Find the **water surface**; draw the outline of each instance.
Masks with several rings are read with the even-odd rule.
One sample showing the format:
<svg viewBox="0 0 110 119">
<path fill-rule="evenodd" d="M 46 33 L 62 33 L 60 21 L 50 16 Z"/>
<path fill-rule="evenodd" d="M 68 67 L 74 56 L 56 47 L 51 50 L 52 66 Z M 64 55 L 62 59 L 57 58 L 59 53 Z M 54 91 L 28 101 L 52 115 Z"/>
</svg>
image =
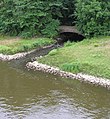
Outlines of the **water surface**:
<svg viewBox="0 0 110 119">
<path fill-rule="evenodd" d="M 81 83 L 79 81 L 68 79 L 64 79 L 60 77 L 47 74 L 40 72 L 29 71 L 23 67 L 20 63 L 16 61 L 17 62 L 12 62 L 6 63 L 0 62 L 0 119 L 110 119 L 110 91 L 104 88 L 100 87 L 95 87 L 91 85 L 87 84 Z"/>
</svg>

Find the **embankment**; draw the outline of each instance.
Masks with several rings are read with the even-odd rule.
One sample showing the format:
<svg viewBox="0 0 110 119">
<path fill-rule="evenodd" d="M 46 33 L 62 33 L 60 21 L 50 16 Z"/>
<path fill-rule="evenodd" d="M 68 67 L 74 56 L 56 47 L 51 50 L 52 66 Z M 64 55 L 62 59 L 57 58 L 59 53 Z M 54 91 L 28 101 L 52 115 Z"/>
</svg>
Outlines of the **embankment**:
<svg viewBox="0 0 110 119">
<path fill-rule="evenodd" d="M 34 50 L 26 52 L 18 53 L 17 53 L 13 55 L 5 55 L 1 53 L 0 56 L 0 60 L 3 61 L 8 61 L 15 60 L 26 57 L 27 55 L 33 53 L 34 52 L 36 52 L 40 50 L 52 49 L 50 48 L 55 47 L 53 43 L 52 45 L 41 47 L 43 48 L 38 48 Z"/>
<path fill-rule="evenodd" d="M 49 66 L 41 63 L 39 63 L 36 61 L 32 62 L 28 62 L 26 65 L 26 66 L 28 69 L 32 69 L 41 71 L 49 73 L 56 75 L 61 75 L 59 76 L 72 79 L 76 79 L 82 82 L 84 82 L 98 86 L 100 86 L 104 87 L 108 89 L 110 89 L 110 80 L 109 79 L 105 79 L 92 76 L 80 73 L 76 74 L 75 74 L 68 72 L 63 71 L 58 68 Z"/>
</svg>

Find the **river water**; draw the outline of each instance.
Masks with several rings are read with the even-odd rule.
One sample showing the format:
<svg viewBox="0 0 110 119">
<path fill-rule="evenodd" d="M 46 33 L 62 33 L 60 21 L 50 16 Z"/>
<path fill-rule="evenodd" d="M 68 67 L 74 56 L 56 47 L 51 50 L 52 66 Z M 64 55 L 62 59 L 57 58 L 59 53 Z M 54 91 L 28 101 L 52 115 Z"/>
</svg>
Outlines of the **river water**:
<svg viewBox="0 0 110 119">
<path fill-rule="evenodd" d="M 41 72 L 28 71 L 23 65 L 20 65 L 20 63 L 16 61 L 17 62 L 10 62 L 6 63 L 4 62 L 0 62 L 0 119 L 110 119 L 110 91 L 104 88 L 100 87 L 95 87 L 89 84 L 82 83 L 78 81 L 69 79 L 65 79 L 60 77 L 51 75 L 49 74 L 45 74 Z"/>
</svg>

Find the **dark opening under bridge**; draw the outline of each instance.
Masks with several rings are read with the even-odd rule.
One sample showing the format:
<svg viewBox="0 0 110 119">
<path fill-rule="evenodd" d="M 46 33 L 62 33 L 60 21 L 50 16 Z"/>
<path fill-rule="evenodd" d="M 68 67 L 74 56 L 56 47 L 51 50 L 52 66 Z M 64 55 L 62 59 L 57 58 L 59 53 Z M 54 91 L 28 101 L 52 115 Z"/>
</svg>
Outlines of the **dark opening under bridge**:
<svg viewBox="0 0 110 119">
<path fill-rule="evenodd" d="M 59 30 L 59 34 L 56 39 L 57 40 L 59 44 L 64 42 L 71 41 L 71 42 L 74 41 L 75 42 L 83 40 L 85 37 L 85 36 L 78 31 L 75 26 L 60 26 Z"/>
</svg>

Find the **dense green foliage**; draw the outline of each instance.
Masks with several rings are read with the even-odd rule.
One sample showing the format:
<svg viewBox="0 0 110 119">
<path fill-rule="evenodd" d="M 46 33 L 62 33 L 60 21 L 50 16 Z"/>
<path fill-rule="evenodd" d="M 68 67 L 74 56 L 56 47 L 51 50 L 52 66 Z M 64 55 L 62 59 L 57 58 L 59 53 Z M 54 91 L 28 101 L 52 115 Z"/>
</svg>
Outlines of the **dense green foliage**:
<svg viewBox="0 0 110 119">
<path fill-rule="evenodd" d="M 109 32 L 110 26 L 110 1 L 108 0 L 55 0 L 57 1 L 51 0 L 44 0 L 46 1 L 40 0 L 1 0 L 0 3 L 0 33 L 18 36 L 27 37 L 33 37 L 37 35 L 45 35 L 49 37 L 53 37 L 53 36 L 57 35 L 58 27 L 60 24 L 63 25 L 74 25 L 76 24 L 81 32 L 87 36 L 107 35 L 110 35 L 110 30 Z"/>
<path fill-rule="evenodd" d="M 109 35 L 110 35 L 110 1 L 108 0 L 77 0 L 76 7 L 76 14 L 77 18 L 76 22 L 79 29 L 81 31 L 87 36 L 92 37 L 90 36 L 106 35 L 104 36 Z"/>
<path fill-rule="evenodd" d="M 52 12 L 54 8 L 56 9 L 61 6 L 61 3 L 56 1 L 56 2 L 52 0 L 48 1 L 34 0 L 35 1 L 27 0 L 2 0 L 0 3 L 0 32 L 7 34 L 13 35 L 17 35 L 25 37 L 32 37 L 38 34 L 42 34 L 47 35 L 51 37 L 52 36 L 57 34 L 54 31 L 56 31 L 58 27 L 55 27 L 59 25 L 59 21 L 52 18 L 54 15 L 54 13 Z M 48 29 L 50 29 L 51 32 L 50 33 Z M 51 24 L 52 22 L 52 26 Z M 54 34 L 52 33 L 54 32 Z"/>
<path fill-rule="evenodd" d="M 66 25 L 75 25 L 75 14 L 74 16 L 75 8 L 75 1 L 77 0 L 62 0 L 62 4 L 61 11 L 60 11 L 62 16 L 61 18 L 61 15 L 59 19 L 61 24 Z"/>
</svg>

